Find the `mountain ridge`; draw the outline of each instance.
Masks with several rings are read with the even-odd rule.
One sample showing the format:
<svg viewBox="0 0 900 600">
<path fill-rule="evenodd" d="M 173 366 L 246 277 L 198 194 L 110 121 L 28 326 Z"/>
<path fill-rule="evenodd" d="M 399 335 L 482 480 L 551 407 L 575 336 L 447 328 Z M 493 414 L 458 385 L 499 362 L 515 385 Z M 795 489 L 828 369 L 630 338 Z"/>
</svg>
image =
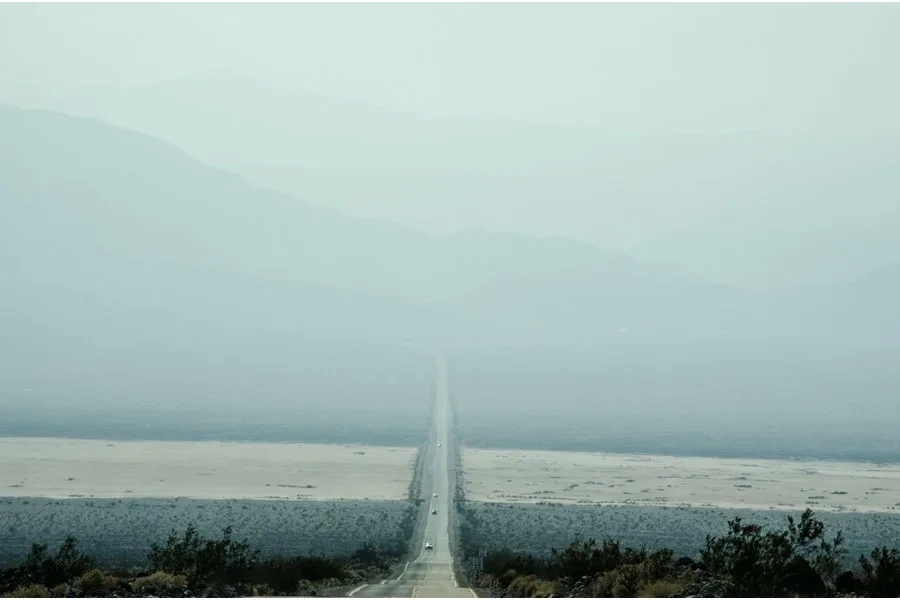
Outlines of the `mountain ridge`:
<svg viewBox="0 0 900 600">
<path fill-rule="evenodd" d="M 290 286 L 307 286 L 432 308 L 474 324 L 467 335 L 491 337 L 489 324 L 498 325 L 495 334 L 549 342 L 564 339 L 618 339 L 624 332 L 647 340 L 674 337 L 688 341 L 732 336 L 757 338 L 768 335 L 817 336 L 822 323 L 808 320 L 802 305 L 831 287 L 818 288 L 809 293 L 762 294 L 698 279 L 666 266 L 648 263 L 571 238 L 468 231 L 441 237 L 378 220 L 348 216 L 280 192 L 258 188 L 242 178 L 203 163 L 158 138 L 55 113 L 6 108 L 0 115 L 0 129 L 10 142 L 0 154 L 6 214 L 2 228 L 11 268 L 25 279 L 32 273 L 50 274 L 62 264 L 79 265 L 78 254 L 121 257 L 119 275 L 126 271 L 128 257 L 204 269 L 221 269 Z M 852 299 L 841 297 L 829 320 L 852 308 Z M 153 276 L 165 280 L 164 268 Z M 392 318 L 402 323 L 402 310 Z M 54 246 L 66 251 L 53 254 Z"/>
</svg>

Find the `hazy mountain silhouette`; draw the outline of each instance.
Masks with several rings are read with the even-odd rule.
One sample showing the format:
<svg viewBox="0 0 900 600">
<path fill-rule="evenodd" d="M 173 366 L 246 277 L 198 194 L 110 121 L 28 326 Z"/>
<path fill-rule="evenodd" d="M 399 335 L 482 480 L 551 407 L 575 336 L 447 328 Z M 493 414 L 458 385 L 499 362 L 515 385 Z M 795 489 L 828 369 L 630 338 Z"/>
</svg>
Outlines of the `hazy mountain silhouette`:
<svg viewBox="0 0 900 600">
<path fill-rule="evenodd" d="M 222 74 L 143 86 L 48 90 L 13 90 L 17 96 L 156 135 L 266 187 L 278 189 L 351 214 L 387 219 L 440 235 L 472 226 L 540 235 L 562 232 L 604 247 L 621 249 L 641 258 L 680 263 L 704 277 L 719 281 L 773 286 L 840 281 L 900 260 L 900 213 L 894 206 L 900 187 L 900 140 L 894 137 L 856 137 L 746 133 L 713 136 L 617 132 L 594 128 L 470 118 L 434 119 L 317 95 L 307 90 L 265 84 L 250 78 Z"/>
<path fill-rule="evenodd" d="M 94 121 L 48 112 L 5 107 L 0 111 L 2 220 L 3 266 L 10 294 L 5 299 L 10 327 L 21 332 L 43 325 L 49 335 L 69 328 L 75 333 L 95 322 L 94 333 L 144 328 L 154 340 L 164 330 L 183 336 L 188 328 L 305 334 L 394 339 L 413 337 L 541 342 L 628 337 L 641 340 L 789 337 L 798 340 L 838 335 L 868 342 L 889 339 L 891 304 L 898 292 L 890 270 L 873 276 L 880 282 L 801 288 L 765 294 L 701 282 L 672 267 L 646 263 L 575 240 L 470 231 L 439 238 L 381 221 L 349 217 L 290 196 L 255 187 L 235 175 L 207 166 L 161 140 Z M 164 315 L 178 318 L 163 326 Z"/>
</svg>

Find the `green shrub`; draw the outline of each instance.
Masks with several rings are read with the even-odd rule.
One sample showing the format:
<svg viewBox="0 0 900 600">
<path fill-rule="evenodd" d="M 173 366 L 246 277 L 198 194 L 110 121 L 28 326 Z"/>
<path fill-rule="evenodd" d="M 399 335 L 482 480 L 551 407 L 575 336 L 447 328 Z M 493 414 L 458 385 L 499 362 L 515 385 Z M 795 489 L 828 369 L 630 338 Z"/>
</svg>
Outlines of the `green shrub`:
<svg viewBox="0 0 900 600">
<path fill-rule="evenodd" d="M 99 569 L 94 569 L 93 571 L 89 571 L 74 581 L 73 586 L 75 589 L 80 591 L 86 596 L 90 596 L 105 595 L 119 584 L 119 580 L 111 575 L 107 575 Z"/>
<path fill-rule="evenodd" d="M 600 545 L 592 538 L 585 541 L 577 538 L 564 551 L 551 550 L 550 568 L 557 577 L 567 577 L 573 579 L 578 579 L 584 576 L 590 576 L 615 569 L 623 562 L 623 553 L 617 540 L 606 540 Z"/>
<path fill-rule="evenodd" d="M 759 525 L 745 525 L 739 517 L 729 521 L 729 533 L 721 537 L 707 536 L 706 547 L 701 553 L 701 565 L 707 572 L 728 580 L 730 595 L 757 597 L 791 594 L 819 594 L 825 591 L 824 580 L 834 574 L 840 561 L 843 539 L 840 533 L 829 543 L 824 538 L 824 525 L 813 517 L 813 512 L 808 508 L 801 516 L 799 525 L 789 516 L 787 530 L 780 532 L 764 532 Z"/>
<path fill-rule="evenodd" d="M 297 582 L 302 580 L 319 582 L 332 581 L 338 581 L 348 576 L 349 572 L 340 562 L 324 557 L 309 557 L 300 556 L 291 558 L 271 558 L 257 563 L 246 573 L 246 581 L 252 584 L 259 585 L 268 584 L 278 593 L 289 594 L 296 590 Z"/>
<path fill-rule="evenodd" d="M 223 584 L 232 584 L 245 580 L 248 573 L 257 563 L 259 551 L 251 551 L 249 545 L 246 541 L 237 542 L 231 539 L 232 527 L 224 528 L 222 539 L 218 540 L 205 539 L 198 535 L 195 526 L 192 524 L 187 527 L 184 535 L 180 537 L 173 531 L 164 546 L 153 544 L 148 557 L 153 569 L 160 571 L 185 575 L 190 585 Z"/>
<path fill-rule="evenodd" d="M 68 582 L 82 575 L 94 567 L 95 561 L 78 551 L 76 539 L 69 535 L 53 557 L 48 553 L 46 544 L 33 544 L 30 552 L 22 566 L 25 575 L 29 581 L 51 587 Z"/>
<path fill-rule="evenodd" d="M 297 582 L 294 592 L 293 591 L 294 595 L 300 597 L 306 597 L 312 595 L 314 588 L 311 582 L 307 580 L 301 580 Z"/>
<path fill-rule="evenodd" d="M 900 551 L 883 547 L 872 551 L 869 559 L 861 555 L 859 560 L 863 577 L 863 585 L 868 595 L 875 597 L 900 597 Z"/>
<path fill-rule="evenodd" d="M 511 582 L 507 589 L 508 595 L 511 597 L 524 598 L 532 598 L 536 590 L 537 575 L 533 575 L 518 576 Z"/>
<path fill-rule="evenodd" d="M 270 586 L 266 584 L 256 585 L 251 586 L 252 594 L 253 597 L 270 597 L 276 595 L 274 589 Z"/>
<path fill-rule="evenodd" d="M 592 596 L 598 598 L 609 598 L 613 597 L 613 591 L 618 575 L 618 571 L 607 571 L 607 572 L 599 574 L 595 579 L 591 589 Z"/>
<path fill-rule="evenodd" d="M 180 575 L 175 575 L 160 571 L 156 571 L 150 575 L 138 578 L 131 582 L 131 586 L 133 590 L 139 593 L 151 592 L 151 591 L 167 593 L 186 588 L 188 584 L 186 576 Z"/>
<path fill-rule="evenodd" d="M 612 589 L 612 596 L 615 598 L 632 598 L 636 596 L 638 589 L 642 583 L 642 576 L 640 566 L 632 564 L 627 564 L 621 566 L 616 572 L 617 574 Z"/>
<path fill-rule="evenodd" d="M 642 598 L 668 598 L 680 592 L 684 585 L 682 582 L 670 580 L 657 580 L 641 586 L 637 593 L 637 597 Z"/>
<path fill-rule="evenodd" d="M 118 579 L 105 574 L 98 569 L 94 569 L 86 573 L 74 581 L 73 587 L 81 592 L 86 596 L 106 595 L 111 590 L 118 585 Z"/>
<path fill-rule="evenodd" d="M 37 584 L 28 584 L 26 585 L 21 585 L 14 589 L 14 590 L 3 595 L 3 598 L 47 598 L 51 597 L 50 591 L 44 586 Z"/>
<path fill-rule="evenodd" d="M 563 585 L 556 581 L 551 581 L 539 579 L 535 583 L 532 598 L 545 598 L 558 597 L 565 594 L 565 589 Z"/>
</svg>

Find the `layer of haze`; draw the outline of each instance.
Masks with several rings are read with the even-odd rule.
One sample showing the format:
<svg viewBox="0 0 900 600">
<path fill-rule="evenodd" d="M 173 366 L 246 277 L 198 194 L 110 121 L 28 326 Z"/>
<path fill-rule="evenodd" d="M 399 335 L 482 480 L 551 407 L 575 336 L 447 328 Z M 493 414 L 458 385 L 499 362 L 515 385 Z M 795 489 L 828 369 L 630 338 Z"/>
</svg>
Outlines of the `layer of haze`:
<svg viewBox="0 0 900 600">
<path fill-rule="evenodd" d="M 893 5 L 769 5 L 283 5 L 5 6 L 0 21 L 0 99 L 20 106 L 68 111 L 159 136 L 199 158 L 234 171 L 254 181 L 351 214 L 381 218 L 440 235 L 467 228 L 573 237 L 650 260 L 675 263 L 710 280 L 765 287 L 846 280 L 900 260 L 900 169 L 900 79 L 893 75 L 900 56 L 900 7 Z"/>
<path fill-rule="evenodd" d="M 473 444 L 686 453 L 838 456 L 891 460 L 898 448 L 885 427 L 897 421 L 900 283 L 900 88 L 895 77 L 900 11 L 896 6 L 389 5 L 7 5 L 0 7 L 0 320 L 0 434 L 286 440 L 416 444 L 425 436 L 434 371 L 430 356 L 411 348 L 442 347 L 451 350 L 451 384 L 463 439 Z"/>
<path fill-rule="evenodd" d="M 900 135 L 900 82 L 891 76 L 900 47 L 896 34 L 900 8 L 890 5 L 745 5 L 650 6 L 632 5 L 437 5 L 433 6 L 271 5 L 70 6 L 24 5 L 3 7 L 4 88 L 20 85 L 142 85 L 231 71 L 272 84 L 304 87 L 313 91 L 406 112 L 445 117 L 472 116 L 664 133 L 708 134 L 751 131 L 785 134 Z"/>
</svg>

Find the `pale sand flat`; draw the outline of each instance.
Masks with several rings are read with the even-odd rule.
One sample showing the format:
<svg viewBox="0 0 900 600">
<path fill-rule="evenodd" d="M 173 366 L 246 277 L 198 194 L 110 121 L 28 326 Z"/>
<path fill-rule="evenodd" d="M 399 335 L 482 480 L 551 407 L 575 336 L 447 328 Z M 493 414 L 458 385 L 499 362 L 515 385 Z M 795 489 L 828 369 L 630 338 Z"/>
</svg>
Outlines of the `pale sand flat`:
<svg viewBox="0 0 900 600">
<path fill-rule="evenodd" d="M 57 438 L 0 438 L 0 496 L 117 498 L 122 497 L 222 499 L 226 498 L 330 500 L 341 499 L 401 500 L 407 497 L 415 448 L 316 444 L 133 441 L 112 441 Z"/>
<path fill-rule="evenodd" d="M 876 465 L 872 463 L 683 457 L 572 452 L 509 450 L 480 450 L 466 448 L 462 456 L 467 499 L 478 501 L 533 503 L 538 502 L 651 506 L 708 506 L 730 508 L 795 510 L 809 507 L 816 510 L 871 512 L 900 512 L 900 465 Z"/>
</svg>

